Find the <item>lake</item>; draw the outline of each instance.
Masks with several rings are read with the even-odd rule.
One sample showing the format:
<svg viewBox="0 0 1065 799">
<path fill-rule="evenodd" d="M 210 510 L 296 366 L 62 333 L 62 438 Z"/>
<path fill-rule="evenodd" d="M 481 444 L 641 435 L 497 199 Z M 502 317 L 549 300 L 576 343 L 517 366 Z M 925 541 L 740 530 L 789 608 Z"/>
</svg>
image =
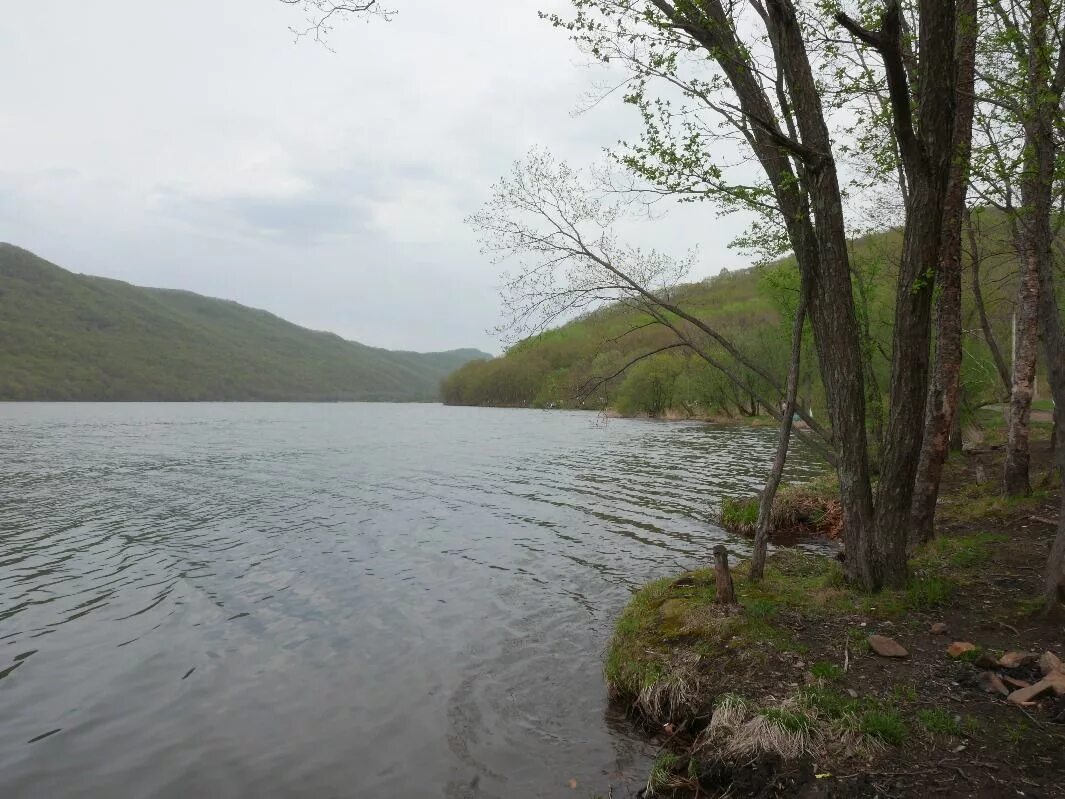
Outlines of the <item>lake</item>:
<svg viewBox="0 0 1065 799">
<path fill-rule="evenodd" d="M 728 537 L 712 521 L 720 497 L 748 493 L 761 486 L 774 446 L 774 431 L 686 423 L 607 419 L 594 413 L 375 404 L 2 404 L 0 410 L 0 793 L 5 797 L 531 797 L 631 795 L 639 786 L 652 753 L 609 704 L 600 666 L 611 626 L 633 590 L 648 580 L 706 561 L 712 545 Z M 800 457 L 792 478 L 809 470 Z"/>
</svg>

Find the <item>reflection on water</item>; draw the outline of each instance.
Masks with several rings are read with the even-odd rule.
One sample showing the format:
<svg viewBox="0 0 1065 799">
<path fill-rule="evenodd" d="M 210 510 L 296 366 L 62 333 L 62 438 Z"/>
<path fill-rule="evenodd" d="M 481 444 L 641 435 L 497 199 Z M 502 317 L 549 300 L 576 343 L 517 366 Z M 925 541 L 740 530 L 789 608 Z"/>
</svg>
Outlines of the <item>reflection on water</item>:
<svg viewBox="0 0 1065 799">
<path fill-rule="evenodd" d="M 723 534 L 710 520 L 717 499 L 757 488 L 773 448 L 772 433 L 687 424 L 600 419 L 595 414 L 389 405 L 143 405 L 0 405 L 0 783 L 0 795 L 49 797 L 332 796 L 549 797 L 607 789 L 627 796 L 649 755 L 608 708 L 599 667 L 610 626 L 632 589 L 649 578 L 698 561 Z"/>
</svg>

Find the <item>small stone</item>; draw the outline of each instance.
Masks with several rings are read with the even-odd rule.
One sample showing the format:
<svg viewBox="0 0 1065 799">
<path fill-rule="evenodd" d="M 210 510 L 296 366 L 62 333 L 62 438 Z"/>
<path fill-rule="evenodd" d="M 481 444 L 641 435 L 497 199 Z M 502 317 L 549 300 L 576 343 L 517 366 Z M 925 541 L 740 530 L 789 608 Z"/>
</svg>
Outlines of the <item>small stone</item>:
<svg viewBox="0 0 1065 799">
<path fill-rule="evenodd" d="M 998 661 L 988 653 L 985 652 L 980 654 L 974 662 L 974 665 L 980 668 L 991 670 L 996 669 L 999 665 Z"/>
<path fill-rule="evenodd" d="M 1012 669 L 1028 665 L 1038 660 L 1038 655 L 1031 653 L 1012 651 L 1008 651 L 998 661 L 999 666 Z"/>
<path fill-rule="evenodd" d="M 1006 686 L 998 675 L 993 672 L 988 671 L 984 671 L 977 676 L 976 681 L 980 688 L 987 693 L 996 693 L 1005 696 L 1009 696 L 1011 692 Z"/>
<path fill-rule="evenodd" d="M 948 655 L 953 658 L 957 658 L 968 652 L 975 650 L 976 646 L 969 642 L 955 641 L 946 650 Z"/>
<path fill-rule="evenodd" d="M 930 632 L 935 635 L 944 635 L 948 633 L 948 628 L 946 624 L 942 622 L 938 622 L 931 625 Z"/>
<path fill-rule="evenodd" d="M 1039 665 L 1043 674 L 1049 676 L 1054 673 L 1065 674 L 1065 666 L 1059 658 L 1052 652 L 1046 651 L 1039 659 Z"/>
<path fill-rule="evenodd" d="M 868 643 L 873 652 L 880 656 L 888 658 L 905 658 L 909 656 L 908 651 L 893 639 L 884 636 L 876 635 L 871 635 L 868 639 Z"/>
<path fill-rule="evenodd" d="M 855 689 L 848 688 L 846 692 L 850 698 L 854 699 L 858 699 L 858 693 Z"/>
</svg>

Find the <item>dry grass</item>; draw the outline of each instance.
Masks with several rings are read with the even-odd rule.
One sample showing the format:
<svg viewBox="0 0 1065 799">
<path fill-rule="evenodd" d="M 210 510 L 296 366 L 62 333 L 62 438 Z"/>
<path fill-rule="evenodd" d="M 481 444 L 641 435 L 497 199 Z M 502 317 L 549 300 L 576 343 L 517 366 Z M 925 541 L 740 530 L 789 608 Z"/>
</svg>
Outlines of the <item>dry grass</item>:
<svg viewBox="0 0 1065 799">
<path fill-rule="evenodd" d="M 789 539 L 819 537 L 836 539 L 842 534 L 842 508 L 838 497 L 839 491 L 838 482 L 834 476 L 825 476 L 803 484 L 791 484 L 783 486 L 775 496 L 770 518 L 770 532 L 772 537 Z M 750 536 L 755 533 L 760 497 L 756 496 L 743 498 L 727 498 L 723 500 L 718 521 L 725 529 L 738 534 Z"/>
<path fill-rule="evenodd" d="M 690 717 L 694 713 L 698 705 L 705 700 L 705 688 L 698 667 L 700 656 L 690 652 L 683 652 L 673 657 L 668 665 L 663 671 L 663 678 L 644 683 L 633 701 L 636 710 L 647 718 L 662 723 L 673 719 Z"/>
</svg>

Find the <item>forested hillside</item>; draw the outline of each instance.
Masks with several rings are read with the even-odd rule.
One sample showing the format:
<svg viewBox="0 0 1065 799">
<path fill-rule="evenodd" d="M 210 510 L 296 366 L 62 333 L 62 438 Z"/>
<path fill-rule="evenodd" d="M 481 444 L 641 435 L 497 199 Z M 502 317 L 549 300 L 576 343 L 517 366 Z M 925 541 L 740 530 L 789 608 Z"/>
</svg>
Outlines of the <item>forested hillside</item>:
<svg viewBox="0 0 1065 799">
<path fill-rule="evenodd" d="M 609 408 L 622 414 L 689 417 L 754 415 L 760 412 L 755 400 L 689 348 L 679 347 L 642 357 L 677 342 L 673 332 L 640 312 L 614 304 L 512 346 L 501 359 L 471 362 L 444 381 L 444 402 L 473 405 Z M 724 272 L 705 281 L 674 288 L 671 300 L 732 339 L 745 353 L 783 381 L 788 367 L 790 327 L 797 295 L 797 278 L 793 259 L 764 266 Z M 985 403 L 1000 401 L 1008 391 L 999 375 L 983 331 L 973 289 L 975 257 L 978 286 L 993 335 L 1008 360 L 1017 265 L 1001 218 L 993 213 L 976 214 L 966 248 L 964 311 L 963 414 Z M 896 230 L 852 242 L 851 255 L 868 367 L 867 379 L 874 418 L 881 412 L 889 374 L 894 297 L 901 238 Z M 824 412 L 824 397 L 810 335 L 805 337 L 799 397 L 817 416 Z M 722 351 L 717 352 L 722 363 L 743 371 Z"/>
<path fill-rule="evenodd" d="M 486 357 L 476 349 L 424 354 L 374 348 L 297 326 L 267 312 L 183 291 L 137 287 L 120 281 L 74 274 L 14 246 L 0 243 L 0 400 L 137 400 L 420 401 L 437 399 L 441 378 L 472 359 Z"/>
</svg>

